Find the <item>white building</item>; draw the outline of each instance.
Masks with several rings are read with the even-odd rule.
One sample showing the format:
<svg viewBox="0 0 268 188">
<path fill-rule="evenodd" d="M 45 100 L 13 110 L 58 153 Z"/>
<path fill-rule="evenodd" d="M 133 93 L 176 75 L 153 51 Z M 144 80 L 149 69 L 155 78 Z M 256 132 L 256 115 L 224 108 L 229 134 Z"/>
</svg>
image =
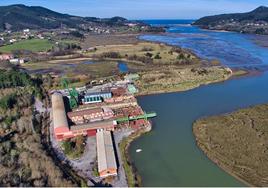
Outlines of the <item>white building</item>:
<svg viewBox="0 0 268 188">
<path fill-rule="evenodd" d="M 25 63 L 24 59 L 16 58 L 12 59 L 9 60 L 10 63 L 19 64 L 24 64 Z"/>
</svg>

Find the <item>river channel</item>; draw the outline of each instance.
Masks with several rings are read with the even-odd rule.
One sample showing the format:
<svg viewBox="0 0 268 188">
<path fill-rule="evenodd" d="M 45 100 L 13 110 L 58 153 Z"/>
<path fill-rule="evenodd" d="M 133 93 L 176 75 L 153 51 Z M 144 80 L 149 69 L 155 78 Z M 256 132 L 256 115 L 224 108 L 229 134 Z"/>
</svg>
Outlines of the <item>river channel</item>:
<svg viewBox="0 0 268 188">
<path fill-rule="evenodd" d="M 142 178 L 142 186 L 245 186 L 243 184 L 219 168 L 204 155 L 196 145 L 192 130 L 192 123 L 199 118 L 214 115 L 231 112 L 238 109 L 264 103 L 268 103 L 268 74 L 267 70 L 268 60 L 268 48 L 262 47 L 254 43 L 253 36 L 227 32 L 217 32 L 201 30 L 200 28 L 190 26 L 188 22 L 182 21 L 160 21 L 148 21 L 152 24 L 165 24 L 169 27 L 165 35 L 150 35 L 140 36 L 145 40 L 162 42 L 190 49 L 203 58 L 210 59 L 218 59 L 225 65 L 229 66 L 261 71 L 262 73 L 257 75 L 233 79 L 223 82 L 199 87 L 190 91 L 146 96 L 138 97 L 138 102 L 145 111 L 155 111 L 159 115 L 153 119 L 153 127 L 152 131 L 133 142 L 130 148 L 130 156 Z M 136 149 L 142 149 L 142 152 L 136 153 Z"/>
</svg>

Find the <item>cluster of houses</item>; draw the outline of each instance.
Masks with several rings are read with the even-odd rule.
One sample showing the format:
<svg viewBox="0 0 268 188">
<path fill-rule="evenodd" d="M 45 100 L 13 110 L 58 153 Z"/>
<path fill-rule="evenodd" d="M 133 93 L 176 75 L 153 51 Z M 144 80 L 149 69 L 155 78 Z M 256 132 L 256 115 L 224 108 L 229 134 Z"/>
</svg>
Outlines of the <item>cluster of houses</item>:
<svg viewBox="0 0 268 188">
<path fill-rule="evenodd" d="M 100 34 L 108 34 L 115 33 L 116 31 L 116 29 L 111 27 L 95 26 L 89 26 L 88 29 L 91 33 Z M 131 22 L 129 23 L 125 23 L 124 25 L 131 28 L 131 27 L 135 27 L 139 25 L 137 23 L 133 23 Z M 142 26 L 141 29 L 143 29 L 146 27 Z"/>
<path fill-rule="evenodd" d="M 30 29 L 24 29 L 21 33 L 20 31 L 20 35 L 17 36 L 9 35 L 13 32 L 11 31 L 7 31 L 4 33 L 0 34 L 0 38 L 1 44 L 12 44 L 18 41 L 23 40 L 31 39 L 32 38 L 45 39 L 45 37 L 40 33 L 35 33 L 35 34 L 30 31 Z"/>
<path fill-rule="evenodd" d="M 20 31 L 20 35 L 16 35 L 16 37 L 12 35 L 8 35 L 12 33 L 11 31 L 6 31 L 5 33 L 1 33 L 0 36 L 0 46 L 2 45 L 6 45 L 15 43 L 21 40 L 26 40 L 32 38 L 45 39 L 43 35 L 39 33 L 37 33 L 33 34 L 30 30 L 31 29 L 24 29 L 21 33 Z M 1 54 L 0 52 L 0 63 L 3 62 L 9 62 L 16 65 L 24 64 L 27 60 L 23 58 L 19 58 L 15 57 L 12 53 L 5 53 Z"/>
<path fill-rule="evenodd" d="M 246 21 L 240 22 L 239 20 L 235 19 L 229 19 L 225 20 L 222 20 L 218 23 L 221 24 L 227 24 L 231 25 L 242 24 L 246 26 L 257 26 L 255 27 L 262 26 L 268 26 L 268 22 L 264 21 Z"/>
<path fill-rule="evenodd" d="M 111 30 L 107 28 L 99 27 L 89 27 L 88 30 L 93 33 L 100 34 L 105 34 L 103 33 L 107 34 L 110 34 L 111 32 Z"/>
</svg>

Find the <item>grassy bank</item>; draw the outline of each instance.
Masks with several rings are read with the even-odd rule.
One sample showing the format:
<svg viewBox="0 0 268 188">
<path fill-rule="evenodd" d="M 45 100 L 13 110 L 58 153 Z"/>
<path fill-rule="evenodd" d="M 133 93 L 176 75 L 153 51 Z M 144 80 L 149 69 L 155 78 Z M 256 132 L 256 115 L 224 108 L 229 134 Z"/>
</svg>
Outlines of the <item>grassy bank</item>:
<svg viewBox="0 0 268 188">
<path fill-rule="evenodd" d="M 202 68 L 194 66 L 189 68 L 185 67 L 183 68 L 176 66 L 165 66 L 165 68 L 161 67 L 157 69 L 156 68 L 150 71 L 145 71 L 141 73 L 140 72 L 141 78 L 135 83 L 139 89 L 139 95 L 145 95 L 159 93 L 173 92 L 180 91 L 184 91 L 195 88 L 199 86 L 222 81 L 226 80 L 232 76 L 232 70 L 218 66 L 208 67 L 202 67 Z"/>
<path fill-rule="evenodd" d="M 267 180 L 268 172 L 268 142 L 267 144 L 268 136 L 268 130 L 267 126 L 268 122 L 268 105 L 262 105 L 245 109 L 226 115 L 211 117 L 199 120 L 193 125 L 193 131 L 196 138 L 197 144 L 201 149 L 210 159 L 227 172 L 240 180 L 246 184 L 252 186 L 268 186 L 268 178 Z"/>
<path fill-rule="evenodd" d="M 112 58 L 123 59 L 142 62 L 148 65 L 153 64 L 160 64 L 178 65 L 182 65 L 186 64 L 190 62 L 193 64 L 199 63 L 199 59 L 196 55 L 189 51 L 184 49 L 163 44 L 156 43 L 150 42 L 140 42 L 135 44 L 117 45 L 111 45 L 97 46 L 95 51 L 88 52 L 87 55 L 91 57 L 98 58 Z"/>
</svg>

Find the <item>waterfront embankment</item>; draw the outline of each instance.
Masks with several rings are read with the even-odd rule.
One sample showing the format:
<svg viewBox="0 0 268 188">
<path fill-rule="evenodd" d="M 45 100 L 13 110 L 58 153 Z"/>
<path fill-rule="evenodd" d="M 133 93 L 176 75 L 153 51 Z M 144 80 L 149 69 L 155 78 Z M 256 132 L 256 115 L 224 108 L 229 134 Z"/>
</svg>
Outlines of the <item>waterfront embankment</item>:
<svg viewBox="0 0 268 188">
<path fill-rule="evenodd" d="M 133 133 L 129 136 L 124 138 L 120 143 L 119 145 L 121 156 L 122 154 L 122 161 L 124 168 L 129 188 L 130 187 L 134 187 L 141 186 L 141 178 L 136 169 L 132 161 L 131 160 L 129 153 L 129 147 L 132 142 L 136 139 L 140 137 L 141 135 L 146 134 L 146 133 L 151 131 L 152 127 L 151 122 L 150 125 Z"/>
</svg>

